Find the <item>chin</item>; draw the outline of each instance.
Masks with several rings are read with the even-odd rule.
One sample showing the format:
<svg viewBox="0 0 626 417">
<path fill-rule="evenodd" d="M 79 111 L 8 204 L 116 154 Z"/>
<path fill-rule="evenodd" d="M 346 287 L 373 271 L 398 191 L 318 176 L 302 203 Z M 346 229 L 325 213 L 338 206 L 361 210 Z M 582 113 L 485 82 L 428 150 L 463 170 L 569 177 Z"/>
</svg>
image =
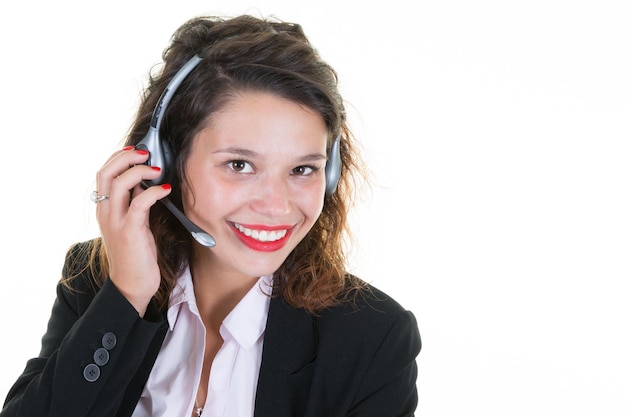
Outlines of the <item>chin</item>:
<svg viewBox="0 0 626 417">
<path fill-rule="evenodd" d="M 246 275 L 257 277 L 272 275 L 280 266 L 280 265 L 275 266 L 277 267 L 257 268 L 253 269 L 255 270 L 249 270 L 250 273 Z"/>
<path fill-rule="evenodd" d="M 250 263 L 251 267 L 245 269 L 251 273 L 247 275 L 258 277 L 270 275 L 280 268 L 280 267 L 284 262 L 286 258 L 281 258 L 280 261 L 275 262 L 263 263 Z"/>
</svg>

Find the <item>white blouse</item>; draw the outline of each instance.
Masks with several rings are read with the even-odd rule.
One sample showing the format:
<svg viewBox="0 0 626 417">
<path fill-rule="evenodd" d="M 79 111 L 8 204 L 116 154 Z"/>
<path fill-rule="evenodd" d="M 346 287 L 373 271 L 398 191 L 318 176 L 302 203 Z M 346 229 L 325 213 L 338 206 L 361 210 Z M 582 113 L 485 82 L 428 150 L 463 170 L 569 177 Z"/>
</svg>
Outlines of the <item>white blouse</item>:
<svg viewBox="0 0 626 417">
<path fill-rule="evenodd" d="M 167 312 L 169 329 L 150 375 L 132 417 L 191 416 L 195 408 L 196 394 L 200 379 L 205 347 L 206 330 L 201 320 L 196 303 L 190 272 L 188 268 L 180 277 L 170 297 L 170 305 Z M 261 278 L 223 321 L 219 330 L 224 342 L 214 359 L 210 374 L 207 399 L 203 407 L 202 417 L 253 417 L 255 397 L 261 361 L 264 333 L 269 309 L 272 275 Z"/>
</svg>

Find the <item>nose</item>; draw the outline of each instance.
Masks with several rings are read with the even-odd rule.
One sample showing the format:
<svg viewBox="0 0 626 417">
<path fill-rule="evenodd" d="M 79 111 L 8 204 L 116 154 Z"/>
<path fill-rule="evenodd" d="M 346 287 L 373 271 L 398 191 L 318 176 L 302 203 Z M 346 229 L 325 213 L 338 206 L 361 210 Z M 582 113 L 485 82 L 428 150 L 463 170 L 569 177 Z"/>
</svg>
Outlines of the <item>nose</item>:
<svg viewBox="0 0 626 417">
<path fill-rule="evenodd" d="M 277 217 L 289 214 L 292 208 L 291 203 L 291 196 L 288 181 L 288 179 L 277 176 L 268 175 L 256 184 L 255 197 L 251 205 L 252 209 L 257 213 L 272 217 Z"/>
</svg>

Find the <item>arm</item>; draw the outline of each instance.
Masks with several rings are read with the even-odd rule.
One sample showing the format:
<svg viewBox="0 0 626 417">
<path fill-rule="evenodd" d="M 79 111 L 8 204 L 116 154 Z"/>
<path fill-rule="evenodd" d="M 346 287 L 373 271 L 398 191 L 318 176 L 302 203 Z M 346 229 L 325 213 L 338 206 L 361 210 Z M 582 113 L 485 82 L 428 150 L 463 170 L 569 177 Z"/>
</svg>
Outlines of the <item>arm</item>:
<svg viewBox="0 0 626 417">
<path fill-rule="evenodd" d="M 96 213 L 107 257 L 107 278 L 99 291 L 89 268 L 85 268 L 91 258 L 85 244 L 75 246 L 67 255 L 63 276 L 76 277 L 71 283 L 78 289 L 71 292 L 59 285 L 47 331 L 42 340 L 42 347 L 39 357 L 29 361 L 24 372 L 10 391 L 0 416 L 48 416 L 77 417 L 97 415 L 113 416 L 121 406 L 125 413 L 130 415 L 154 362 L 167 327 L 153 300 L 161 282 L 156 246 L 149 224 L 150 209 L 158 200 L 169 194 L 170 187 L 153 186 L 143 191 L 140 182 L 158 177 L 160 168 L 143 165 L 149 156 L 147 151 L 127 147 L 113 153 L 97 173 L 97 190 L 108 197 L 96 205 Z"/>
<path fill-rule="evenodd" d="M 421 341 L 415 318 L 411 312 L 406 311 L 400 314 L 379 347 L 370 364 L 357 393 L 353 406 L 348 414 L 352 417 L 377 417 L 381 416 L 392 417 L 406 417 L 413 416 L 417 406 L 418 396 L 416 386 L 417 371 L 416 358 L 421 349 Z"/>
<path fill-rule="evenodd" d="M 39 357 L 29 360 L 24 371 L 9 392 L 0 417 L 17 416 L 61 416 L 114 415 L 123 400 L 125 392 L 137 374 L 139 368 L 144 365 L 146 353 L 154 342 L 160 344 L 160 339 L 154 337 L 165 327 L 163 317 L 151 303 L 143 319 L 109 279 L 95 295 L 87 283 L 90 279 L 82 274 L 77 278 L 78 292 L 71 292 L 59 284 L 47 331 L 42 340 L 42 347 Z M 66 266 L 76 261 L 69 255 Z M 98 351 L 100 355 L 96 361 L 94 354 Z"/>
</svg>

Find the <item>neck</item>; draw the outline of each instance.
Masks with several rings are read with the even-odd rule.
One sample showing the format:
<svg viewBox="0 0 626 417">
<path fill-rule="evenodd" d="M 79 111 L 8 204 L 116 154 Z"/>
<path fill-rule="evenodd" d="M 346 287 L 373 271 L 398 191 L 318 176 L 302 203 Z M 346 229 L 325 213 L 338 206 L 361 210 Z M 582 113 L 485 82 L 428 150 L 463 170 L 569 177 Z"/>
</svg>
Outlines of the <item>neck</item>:
<svg viewBox="0 0 626 417">
<path fill-rule="evenodd" d="M 194 289 L 197 305 L 202 319 L 207 329 L 218 332 L 223 321 L 226 317 L 241 300 L 258 281 L 258 277 L 252 277 L 230 274 L 212 267 L 209 262 L 195 261 L 190 267 L 191 272 L 194 284 Z"/>
</svg>

